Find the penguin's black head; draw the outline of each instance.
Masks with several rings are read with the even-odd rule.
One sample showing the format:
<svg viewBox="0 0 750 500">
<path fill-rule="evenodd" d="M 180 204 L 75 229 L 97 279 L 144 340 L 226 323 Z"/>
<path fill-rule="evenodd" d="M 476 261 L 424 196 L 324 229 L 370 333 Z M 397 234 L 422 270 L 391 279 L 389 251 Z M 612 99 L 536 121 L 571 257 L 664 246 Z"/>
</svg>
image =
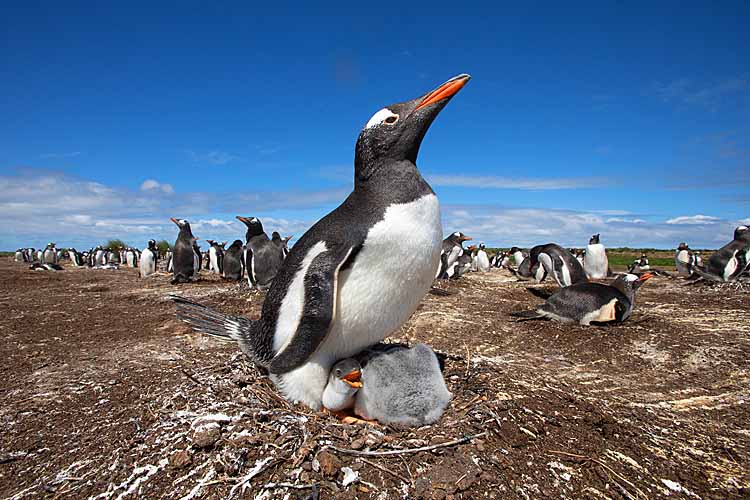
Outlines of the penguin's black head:
<svg viewBox="0 0 750 500">
<path fill-rule="evenodd" d="M 510 254 L 514 254 L 516 252 L 520 251 L 519 247 L 513 246 L 509 251 Z"/>
<path fill-rule="evenodd" d="M 248 238 L 262 234 L 263 234 L 263 227 L 261 222 L 258 218 L 254 217 L 249 217 L 236 216 L 237 220 L 243 222 L 247 227 L 246 237 Z"/>
<path fill-rule="evenodd" d="M 416 99 L 387 106 L 373 115 L 362 130 L 358 138 L 355 150 L 355 181 L 366 181 L 385 164 L 403 161 L 408 161 L 415 165 L 421 143 L 431 124 L 448 102 L 470 79 L 470 75 L 462 74 L 449 80 L 434 90 Z"/>
<path fill-rule="evenodd" d="M 482 250 L 484 250 L 486 247 L 484 243 L 482 241 L 479 245 L 479 249 Z"/>
<path fill-rule="evenodd" d="M 464 233 L 460 232 L 455 232 L 451 234 L 450 239 L 455 242 L 455 243 L 460 244 L 465 241 L 469 241 L 472 240 L 472 237 L 467 237 Z"/>
<path fill-rule="evenodd" d="M 156 241 L 152 239 L 148 241 L 148 248 L 150 249 L 154 249 L 156 246 Z"/>
<path fill-rule="evenodd" d="M 741 225 L 743 226 L 739 226 L 735 229 L 734 236 L 734 240 L 750 240 L 750 228 L 747 226 Z"/>
<path fill-rule="evenodd" d="M 234 240 L 232 244 L 230 245 L 230 249 L 233 248 L 240 248 L 243 246 L 243 242 L 241 240 L 237 239 L 238 240 Z"/>
<path fill-rule="evenodd" d="M 173 217 L 169 219 L 174 223 L 181 229 L 185 228 L 190 229 L 190 225 L 188 221 L 184 219 L 177 219 Z"/>
<path fill-rule="evenodd" d="M 678 246 L 678 250 L 686 250 L 689 248 L 687 244 L 685 242 L 681 242 Z"/>
<path fill-rule="evenodd" d="M 600 234 L 594 234 L 590 239 L 589 244 L 599 244 L 600 242 Z"/>
<path fill-rule="evenodd" d="M 276 231 L 275 230 L 272 234 L 272 241 L 276 243 L 280 243 L 281 242 L 281 238 L 279 233 Z"/>
</svg>

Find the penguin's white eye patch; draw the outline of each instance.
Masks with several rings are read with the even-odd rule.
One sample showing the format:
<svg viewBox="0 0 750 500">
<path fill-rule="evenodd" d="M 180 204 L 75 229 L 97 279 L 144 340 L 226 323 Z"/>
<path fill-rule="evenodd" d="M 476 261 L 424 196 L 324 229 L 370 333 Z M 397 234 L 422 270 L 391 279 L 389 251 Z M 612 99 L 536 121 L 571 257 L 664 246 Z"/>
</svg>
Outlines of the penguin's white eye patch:
<svg viewBox="0 0 750 500">
<path fill-rule="evenodd" d="M 399 116 L 387 108 L 383 108 L 373 115 L 367 123 L 364 128 L 367 129 L 379 125 L 384 122 L 390 125 L 394 124 L 399 120 Z"/>
</svg>

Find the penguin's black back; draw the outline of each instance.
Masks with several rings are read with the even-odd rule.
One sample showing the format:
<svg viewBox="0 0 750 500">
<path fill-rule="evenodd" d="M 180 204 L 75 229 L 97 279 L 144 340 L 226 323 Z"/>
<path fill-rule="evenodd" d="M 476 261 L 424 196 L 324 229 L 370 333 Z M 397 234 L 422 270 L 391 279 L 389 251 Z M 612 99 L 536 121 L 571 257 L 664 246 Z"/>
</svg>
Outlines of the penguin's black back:
<svg viewBox="0 0 750 500">
<path fill-rule="evenodd" d="M 190 279 L 194 273 L 194 251 L 193 242 L 194 238 L 189 228 L 181 228 L 177 239 L 174 246 L 172 260 L 174 272 L 175 280 L 182 278 L 186 280 Z"/>
<path fill-rule="evenodd" d="M 615 298 L 625 308 L 616 310 L 616 320 L 621 322 L 626 312 L 633 308 L 629 298 L 619 290 L 611 286 L 599 283 L 589 282 L 581 282 L 561 289 L 550 297 L 539 309 L 567 318 L 579 321 L 587 314 L 600 309 Z"/>
</svg>

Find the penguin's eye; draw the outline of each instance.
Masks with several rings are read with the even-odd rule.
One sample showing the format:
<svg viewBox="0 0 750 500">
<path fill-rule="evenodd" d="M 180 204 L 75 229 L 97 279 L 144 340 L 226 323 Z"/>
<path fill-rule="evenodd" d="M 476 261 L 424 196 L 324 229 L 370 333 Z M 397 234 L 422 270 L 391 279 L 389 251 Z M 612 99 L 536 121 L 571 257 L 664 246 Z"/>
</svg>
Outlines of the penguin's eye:
<svg viewBox="0 0 750 500">
<path fill-rule="evenodd" d="M 399 119 L 399 115 L 391 115 L 384 120 L 384 123 L 391 125 L 395 124 L 398 120 Z"/>
<path fill-rule="evenodd" d="M 336 377 L 341 377 L 342 373 L 340 369 L 336 369 L 335 372 Z"/>
</svg>

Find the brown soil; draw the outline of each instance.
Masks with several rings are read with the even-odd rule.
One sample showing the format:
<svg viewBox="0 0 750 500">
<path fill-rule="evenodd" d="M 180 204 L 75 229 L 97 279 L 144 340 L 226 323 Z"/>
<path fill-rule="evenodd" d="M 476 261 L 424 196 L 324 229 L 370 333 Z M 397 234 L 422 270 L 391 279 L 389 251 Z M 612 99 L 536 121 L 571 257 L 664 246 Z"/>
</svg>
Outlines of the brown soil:
<svg viewBox="0 0 750 500">
<path fill-rule="evenodd" d="M 268 380 L 239 354 L 235 346 L 196 334 L 174 319 L 174 307 L 165 296 L 174 291 L 228 312 L 258 315 L 263 296 L 205 274 L 200 282 L 173 288 L 164 274 L 141 281 L 133 269 L 110 271 L 67 268 L 60 272 L 31 272 L 23 264 L 0 262 L 0 420 L 0 498 L 210 498 L 219 497 L 304 498 L 319 490 L 320 498 L 738 498 L 750 496 L 750 352 L 750 292 L 733 286 L 686 286 L 678 279 L 655 278 L 643 287 L 634 316 L 624 325 L 603 328 L 514 321 L 507 314 L 540 302 L 500 270 L 439 285 L 452 295 L 429 295 L 394 340 L 427 343 L 447 355 L 445 375 L 454 399 L 439 424 L 409 431 L 339 424 L 335 419 L 280 400 Z M 340 449 L 381 452 L 431 446 L 479 434 L 477 438 L 425 451 L 387 456 L 358 456 Z"/>
</svg>

